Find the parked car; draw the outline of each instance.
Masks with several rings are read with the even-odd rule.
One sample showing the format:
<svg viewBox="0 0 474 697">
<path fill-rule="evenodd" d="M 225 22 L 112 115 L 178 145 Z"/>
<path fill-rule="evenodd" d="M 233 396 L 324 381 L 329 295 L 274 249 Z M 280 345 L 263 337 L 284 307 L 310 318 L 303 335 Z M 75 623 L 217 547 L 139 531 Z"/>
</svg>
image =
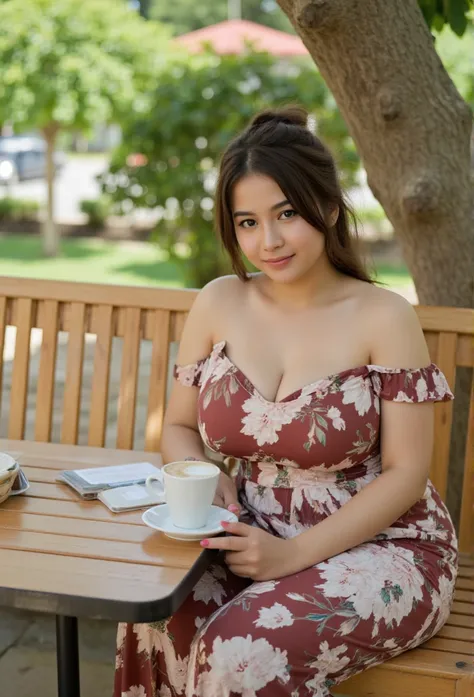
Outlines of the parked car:
<svg viewBox="0 0 474 697">
<path fill-rule="evenodd" d="M 0 185 L 11 185 L 21 180 L 46 177 L 46 144 L 42 138 L 35 136 L 16 135 L 0 137 Z M 66 161 L 65 153 L 57 151 L 53 154 L 56 174 L 64 165 Z"/>
</svg>

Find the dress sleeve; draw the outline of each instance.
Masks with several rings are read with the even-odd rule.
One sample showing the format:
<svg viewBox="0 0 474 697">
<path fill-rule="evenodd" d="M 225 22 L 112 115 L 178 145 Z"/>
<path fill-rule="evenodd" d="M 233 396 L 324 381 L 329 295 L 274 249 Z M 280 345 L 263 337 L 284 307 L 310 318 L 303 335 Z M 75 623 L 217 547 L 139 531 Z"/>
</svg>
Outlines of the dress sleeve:
<svg viewBox="0 0 474 697">
<path fill-rule="evenodd" d="M 204 367 L 207 360 L 206 358 L 198 361 L 197 362 L 182 366 L 175 364 L 173 370 L 173 376 L 180 384 L 187 387 L 196 386 L 201 386 Z"/>
<path fill-rule="evenodd" d="M 442 402 L 454 399 L 454 395 L 451 391 L 444 375 L 434 363 L 427 367 L 416 369 L 394 369 L 373 365 L 369 366 L 375 393 L 382 399 L 398 402 L 416 403 L 429 402 Z"/>
</svg>

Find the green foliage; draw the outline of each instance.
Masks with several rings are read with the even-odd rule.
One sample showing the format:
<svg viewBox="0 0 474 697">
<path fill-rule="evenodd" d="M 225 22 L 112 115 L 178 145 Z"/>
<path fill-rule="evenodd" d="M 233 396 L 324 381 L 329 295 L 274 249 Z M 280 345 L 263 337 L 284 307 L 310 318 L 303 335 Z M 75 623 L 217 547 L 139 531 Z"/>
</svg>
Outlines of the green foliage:
<svg viewBox="0 0 474 697">
<path fill-rule="evenodd" d="M 444 66 L 464 100 L 474 109 L 474 28 L 470 25 L 467 30 L 461 38 L 456 37 L 447 27 L 437 35 L 435 44 L 437 52 Z"/>
<path fill-rule="evenodd" d="M 97 199 L 85 199 L 80 202 L 80 208 L 81 212 L 87 215 L 89 225 L 93 227 L 101 228 L 105 226 L 107 219 L 112 214 L 112 203 L 109 196 L 102 195 Z"/>
<path fill-rule="evenodd" d="M 113 155 L 109 173 L 104 180 L 104 188 L 127 212 L 134 207 L 158 208 L 161 218 L 156 230 L 160 245 L 168 251 L 169 258 L 180 263 L 188 285 L 199 287 L 213 278 L 229 271 L 228 261 L 218 247 L 213 230 L 213 196 L 218 159 L 229 140 L 245 127 L 255 112 L 262 108 L 295 102 L 305 105 L 318 121 L 318 132 L 327 143 L 334 146 L 334 153 L 343 169 L 345 184 L 352 184 L 359 164 L 354 147 L 339 113 L 321 77 L 309 61 L 282 65 L 266 54 L 249 52 L 245 55 L 220 57 L 211 52 L 191 59 L 173 62 L 159 76 L 156 89 L 150 97 L 150 110 L 145 114 L 133 113 L 123 135 L 123 143 Z M 129 158 L 132 153 L 142 154 L 140 158 Z"/>
<path fill-rule="evenodd" d="M 0 221 L 23 221 L 36 220 L 39 210 L 39 205 L 37 201 L 29 199 L 22 199 L 6 196 L 0 199 Z"/>
<path fill-rule="evenodd" d="M 0 4 L 0 64 L 2 68 L 0 79 L 0 121 L 12 121 L 17 130 L 28 128 L 62 127 L 88 129 L 97 122 L 107 122 L 122 115 L 132 107 L 138 107 L 135 88 L 142 89 L 162 59 L 156 47 L 166 48 L 166 37 L 162 28 L 157 24 L 143 20 L 136 12 L 113 0 L 8 0 Z"/>
<path fill-rule="evenodd" d="M 449 26 L 456 35 L 462 36 L 466 30 L 469 22 L 469 14 L 474 8 L 473 0 L 418 0 L 421 9 L 429 27 L 438 32 L 442 30 L 445 25 Z"/>
</svg>

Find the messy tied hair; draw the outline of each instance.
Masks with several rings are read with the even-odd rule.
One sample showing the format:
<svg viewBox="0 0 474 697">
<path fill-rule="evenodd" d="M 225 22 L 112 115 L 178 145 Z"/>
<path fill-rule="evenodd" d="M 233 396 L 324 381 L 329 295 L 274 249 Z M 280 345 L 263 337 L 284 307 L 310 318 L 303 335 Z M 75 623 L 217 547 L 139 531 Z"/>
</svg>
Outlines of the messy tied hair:
<svg viewBox="0 0 474 697">
<path fill-rule="evenodd" d="M 324 234 L 326 254 L 333 267 L 344 274 L 369 283 L 373 282 L 366 270 L 357 246 L 357 227 L 354 214 L 344 198 L 333 157 L 325 145 L 307 128 L 308 114 L 306 110 L 298 106 L 288 106 L 280 109 L 263 111 L 256 115 L 245 130 L 230 142 L 222 156 L 216 192 L 215 219 L 217 232 L 232 261 L 233 270 L 242 281 L 249 279 L 236 236 L 232 208 L 232 195 L 234 186 L 246 174 L 258 174 L 268 176 L 274 180 L 297 213 L 308 223 Z M 332 227 L 328 223 L 328 214 L 337 206 L 339 210 L 337 221 Z M 352 224 L 354 235 L 350 232 L 349 219 Z"/>
</svg>

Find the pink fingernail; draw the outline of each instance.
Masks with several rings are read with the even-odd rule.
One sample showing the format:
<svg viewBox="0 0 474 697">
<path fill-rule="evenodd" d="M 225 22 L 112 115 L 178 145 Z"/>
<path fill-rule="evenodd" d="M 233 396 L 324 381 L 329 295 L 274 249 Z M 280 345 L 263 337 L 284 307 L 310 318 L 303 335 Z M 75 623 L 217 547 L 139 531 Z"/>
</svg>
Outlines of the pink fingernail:
<svg viewBox="0 0 474 697">
<path fill-rule="evenodd" d="M 202 540 L 200 544 L 201 544 L 202 547 L 207 547 L 209 544 L 209 540 L 205 539 L 206 540 Z"/>
<path fill-rule="evenodd" d="M 240 508 L 236 505 L 230 505 L 228 510 L 229 510 L 233 512 L 237 512 L 239 509 Z"/>
<path fill-rule="evenodd" d="M 224 527 L 225 527 L 230 523 L 227 521 L 221 521 L 221 525 Z"/>
</svg>

